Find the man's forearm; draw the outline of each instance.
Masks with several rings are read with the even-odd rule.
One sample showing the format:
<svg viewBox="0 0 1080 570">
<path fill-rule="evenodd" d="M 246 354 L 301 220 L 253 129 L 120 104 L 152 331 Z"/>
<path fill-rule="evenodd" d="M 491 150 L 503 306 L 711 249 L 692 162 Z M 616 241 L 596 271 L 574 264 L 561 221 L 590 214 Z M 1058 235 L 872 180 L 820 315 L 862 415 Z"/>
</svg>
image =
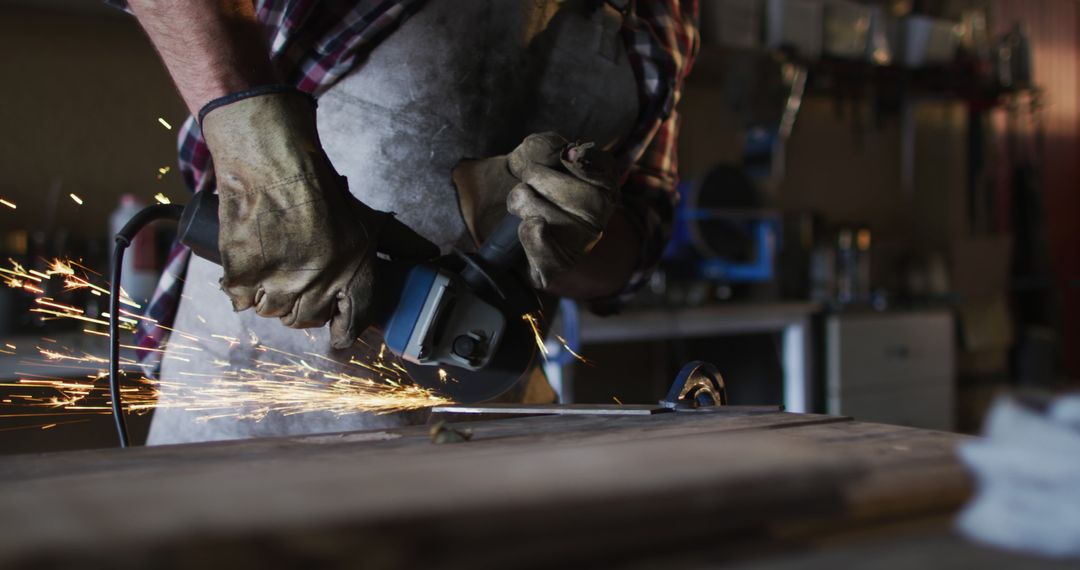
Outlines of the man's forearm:
<svg viewBox="0 0 1080 570">
<path fill-rule="evenodd" d="M 161 56 L 189 110 L 195 115 L 208 101 L 228 94 L 277 81 L 264 40 L 260 34 L 251 0 L 129 0 L 128 4 Z"/>
</svg>

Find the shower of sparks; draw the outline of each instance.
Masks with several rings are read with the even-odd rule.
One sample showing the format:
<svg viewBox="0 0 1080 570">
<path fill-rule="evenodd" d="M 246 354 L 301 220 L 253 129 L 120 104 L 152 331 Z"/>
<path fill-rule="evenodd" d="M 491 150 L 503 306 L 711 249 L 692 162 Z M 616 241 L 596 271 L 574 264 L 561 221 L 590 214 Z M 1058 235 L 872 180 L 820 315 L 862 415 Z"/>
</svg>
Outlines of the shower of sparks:
<svg viewBox="0 0 1080 570">
<path fill-rule="evenodd" d="M 441 383 L 445 385 L 450 382 L 458 383 L 458 380 L 453 377 L 444 369 L 440 368 L 438 371 L 438 378 Z"/>
<path fill-rule="evenodd" d="M 529 325 L 532 330 L 535 342 L 538 348 L 545 359 L 546 360 L 548 356 L 548 350 L 541 331 L 541 322 L 542 316 L 538 313 L 527 313 L 522 315 L 522 319 Z"/>
<path fill-rule="evenodd" d="M 162 126 L 168 130 L 172 130 L 172 128 L 171 124 L 161 117 L 160 116 L 157 120 Z"/>
<path fill-rule="evenodd" d="M 0 204 L 12 209 L 16 209 L 17 207 L 14 203 L 9 201 L 5 199 L 0 199 Z"/>
<path fill-rule="evenodd" d="M 542 333 L 542 314 L 538 312 L 522 314 L 522 320 L 529 325 L 533 334 L 534 340 L 544 359 L 547 360 L 550 354 Z M 579 361 L 585 364 L 591 364 L 593 363 L 572 349 L 571 349 L 567 341 L 560 335 L 555 335 L 555 338 L 564 350 L 574 358 Z"/>
<path fill-rule="evenodd" d="M 411 384 L 405 373 L 377 357 L 366 363 L 342 363 L 315 353 L 295 354 L 259 345 L 255 351 L 278 354 L 283 362 L 255 358 L 242 364 L 219 360 L 212 362 L 221 371 L 213 373 L 179 373 L 192 382 L 153 380 L 137 373 L 137 363 L 129 358 L 121 358 L 123 407 L 128 414 L 142 414 L 154 409 L 181 409 L 199 413 L 202 421 L 226 418 L 259 421 L 271 414 L 290 415 L 319 412 L 341 416 L 363 412 L 384 414 L 453 403 L 428 390 Z M 36 347 L 39 358 L 19 363 L 62 368 L 69 374 L 80 373 L 83 379 L 65 379 L 22 373 L 16 382 L 0 384 L 3 388 L 19 388 L 19 394 L 10 394 L 4 403 L 22 408 L 18 412 L 0 415 L 7 418 L 56 417 L 111 413 L 107 375 L 108 360 L 90 353 Z"/>
<path fill-rule="evenodd" d="M 165 195 L 159 191 L 154 197 L 157 202 L 161 204 L 165 204 L 166 205 L 171 203 L 171 200 Z"/>
<path fill-rule="evenodd" d="M 29 429 L 35 429 L 46 430 L 61 425 L 66 425 L 80 423 L 85 423 L 91 420 L 87 419 L 83 419 L 79 420 L 55 422 L 24 426 L 14 426 L 12 427 L 0 428 L 0 432 L 15 431 L 21 431 Z"/>
<path fill-rule="evenodd" d="M 559 335 L 555 335 L 556 340 L 558 341 L 563 349 L 574 358 L 580 362 L 584 364 L 592 365 L 594 363 L 572 349 L 570 347 L 567 341 L 563 337 Z"/>
<path fill-rule="evenodd" d="M 70 198 L 77 204 L 82 206 L 84 202 L 82 198 L 77 195 L 73 193 L 69 194 Z"/>
<path fill-rule="evenodd" d="M 140 348 L 121 340 L 121 347 L 163 353 L 164 359 L 188 362 L 197 359 L 213 362 L 213 373 L 184 373 L 168 382 L 144 377 L 137 362 L 130 357 L 121 357 L 123 407 L 128 414 L 141 414 L 157 408 L 178 408 L 198 413 L 201 421 L 225 417 L 258 421 L 271 414 L 289 415 L 318 412 L 343 415 L 365 412 L 384 414 L 453 403 L 433 392 L 414 384 L 403 366 L 382 346 L 373 357 L 340 362 L 314 352 L 296 354 L 265 345 L 252 331 L 237 337 L 215 334 L 200 336 L 165 326 L 134 311 L 122 309 L 119 315 L 121 334 L 130 334 L 139 322 L 164 329 L 173 335 L 168 347 Z M 110 415 L 107 348 L 102 340 L 100 355 L 75 350 L 52 339 L 43 338 L 31 357 L 12 344 L 0 344 L 0 353 L 20 358 L 17 363 L 45 370 L 56 369 L 57 377 L 17 372 L 17 381 L 0 385 L 4 410 L 0 417 L 44 418 L 22 429 L 47 429 L 72 422 L 66 418 L 90 414 Z M 0 281 L 34 294 L 33 312 L 47 319 L 69 319 L 84 323 L 83 332 L 90 336 L 107 338 L 108 313 L 90 316 L 82 309 L 44 295 L 44 290 L 54 279 L 67 290 L 88 289 L 91 293 L 108 294 L 108 284 L 101 281 L 101 275 L 74 261 L 56 259 L 43 270 L 28 269 L 13 260 L 0 269 Z M 135 310 L 139 306 L 124 296 L 125 304 Z M 255 356 L 237 357 L 235 350 L 242 350 Z M 442 372 L 441 381 L 456 381 Z"/>
<path fill-rule="evenodd" d="M 45 284 L 56 280 L 66 292 L 82 289 L 88 289 L 92 295 L 105 296 L 109 294 L 108 284 L 100 285 L 93 282 L 100 279 L 100 274 L 82 265 L 78 261 L 57 258 L 48 263 L 45 271 L 29 269 L 10 258 L 8 267 L 0 267 L 0 280 L 10 288 L 21 289 L 33 294 L 35 306 L 31 311 L 55 319 L 65 318 L 94 324 L 107 325 L 107 320 L 86 315 L 82 309 L 65 304 L 45 295 Z M 134 309 L 142 307 L 121 290 L 120 303 Z M 129 311 L 119 318 L 124 328 L 125 322 L 129 327 L 137 322 Z"/>
</svg>

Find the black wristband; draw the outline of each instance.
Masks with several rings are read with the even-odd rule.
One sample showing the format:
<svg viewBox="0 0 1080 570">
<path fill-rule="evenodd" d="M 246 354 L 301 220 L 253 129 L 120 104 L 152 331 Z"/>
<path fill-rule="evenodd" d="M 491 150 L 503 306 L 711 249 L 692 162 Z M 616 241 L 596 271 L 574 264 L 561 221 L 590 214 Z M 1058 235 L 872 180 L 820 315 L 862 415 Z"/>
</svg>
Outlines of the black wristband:
<svg viewBox="0 0 1080 570">
<path fill-rule="evenodd" d="M 303 96 L 309 99 L 314 106 L 315 100 L 311 95 L 291 85 L 283 84 L 274 84 L 272 85 L 266 85 L 230 94 L 212 100 L 205 104 L 200 110 L 198 114 L 198 122 L 201 128 L 204 119 L 207 114 L 215 109 L 245 99 L 263 95 L 279 93 L 295 93 Z"/>
</svg>

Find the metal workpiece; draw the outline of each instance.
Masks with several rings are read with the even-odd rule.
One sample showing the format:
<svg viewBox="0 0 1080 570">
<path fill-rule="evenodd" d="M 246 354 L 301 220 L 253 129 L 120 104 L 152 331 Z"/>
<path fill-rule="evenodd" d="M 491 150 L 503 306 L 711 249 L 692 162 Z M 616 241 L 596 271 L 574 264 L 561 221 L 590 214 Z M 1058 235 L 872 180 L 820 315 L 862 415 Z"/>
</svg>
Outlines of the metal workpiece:
<svg viewBox="0 0 1080 570">
<path fill-rule="evenodd" d="M 773 414 L 783 411 L 783 405 L 739 406 L 727 406 L 726 385 L 716 366 L 708 362 L 692 361 L 684 366 L 676 377 L 666 398 L 657 404 L 521 404 L 503 403 L 442 405 L 432 408 L 430 421 L 475 421 L 537 416 L 650 416 L 673 413 L 708 413 L 741 416 L 763 414 Z"/>
<path fill-rule="evenodd" d="M 635 404 L 513 404 L 491 403 L 470 405 L 466 404 L 437 406 L 432 408 L 428 424 L 441 421 L 456 422 L 471 422 L 530 417 L 555 416 L 564 417 L 601 417 L 614 418 L 655 416 L 689 412 L 696 413 L 709 413 L 728 416 L 753 416 L 767 414 L 774 414 L 784 411 L 781 405 L 745 406 L 714 406 L 694 408 L 672 408 L 661 405 Z"/>
</svg>

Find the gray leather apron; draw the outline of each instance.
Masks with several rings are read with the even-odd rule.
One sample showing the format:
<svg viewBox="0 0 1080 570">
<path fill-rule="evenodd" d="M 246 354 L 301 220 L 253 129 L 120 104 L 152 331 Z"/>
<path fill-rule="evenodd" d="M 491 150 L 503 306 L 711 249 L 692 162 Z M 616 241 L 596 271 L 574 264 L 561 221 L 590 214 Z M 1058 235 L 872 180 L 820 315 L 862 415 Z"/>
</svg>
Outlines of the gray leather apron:
<svg viewBox="0 0 1080 570">
<path fill-rule="evenodd" d="M 630 132 L 638 115 L 637 84 L 619 33 L 622 16 L 604 2 L 540 0 L 432 0 L 375 48 L 357 69 L 326 92 L 319 100 L 319 129 L 324 147 L 338 171 L 348 178 L 351 191 L 362 201 L 379 210 L 396 212 L 400 219 L 443 248 L 473 246 L 450 175 L 458 161 L 508 153 L 529 133 L 553 130 L 568 138 L 613 146 Z M 245 339 L 252 330 L 263 345 L 298 354 L 309 352 L 326 354 L 340 362 L 369 358 L 369 348 L 359 346 L 349 351 L 330 351 L 326 329 L 291 330 L 251 312 L 235 313 L 218 287 L 221 269 L 194 257 L 190 263 L 175 328 L 203 337 L 213 334 Z M 153 420 L 148 443 L 157 444 L 370 429 L 400 425 L 416 420 L 416 414 L 325 413 L 271 414 L 259 421 L 228 418 L 204 419 L 208 413 L 171 407 L 167 389 Z M 248 343 L 233 344 L 208 342 L 197 359 L 170 346 L 163 361 L 162 380 L 186 385 L 209 384 L 225 362 L 237 368 L 250 367 L 252 360 L 287 360 L 276 352 L 257 352 Z M 467 197 L 473 210 L 502 212 L 505 193 Z M 358 376 L 364 372 L 352 366 L 340 370 Z M 336 368 L 323 361 L 320 368 Z"/>
</svg>

